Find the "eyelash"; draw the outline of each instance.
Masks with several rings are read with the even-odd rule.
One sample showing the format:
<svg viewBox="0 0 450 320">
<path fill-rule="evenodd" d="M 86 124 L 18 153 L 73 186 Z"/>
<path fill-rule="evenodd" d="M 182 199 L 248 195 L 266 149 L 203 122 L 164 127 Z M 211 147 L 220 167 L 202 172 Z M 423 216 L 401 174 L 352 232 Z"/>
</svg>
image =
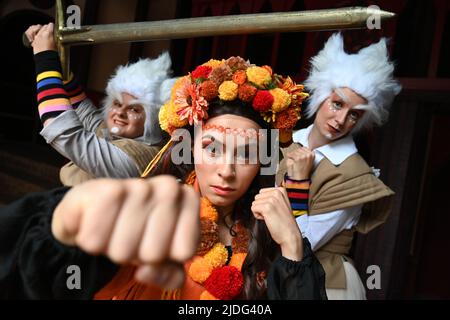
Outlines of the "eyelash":
<svg viewBox="0 0 450 320">
<path fill-rule="evenodd" d="M 215 157 L 220 154 L 219 150 L 220 149 L 215 146 L 214 141 L 208 141 L 210 140 L 203 142 L 202 147 L 210 156 Z"/>
<path fill-rule="evenodd" d="M 359 119 L 359 114 L 355 112 L 352 112 L 349 114 L 351 119 L 355 121 Z"/>
<path fill-rule="evenodd" d="M 334 109 L 338 110 L 342 108 L 342 103 L 339 101 L 331 101 L 331 104 Z M 349 114 L 350 118 L 352 121 L 356 121 L 358 120 L 360 116 L 359 113 L 355 112 L 350 112 Z"/>
<path fill-rule="evenodd" d="M 216 157 L 222 155 L 222 152 L 220 148 L 215 146 L 214 141 L 204 141 L 202 144 L 202 148 L 207 152 L 210 157 Z M 250 154 L 250 150 L 246 147 L 245 150 L 238 150 L 237 154 L 236 155 L 236 159 L 243 160 L 247 163 L 251 160 Z"/>
<path fill-rule="evenodd" d="M 332 104 L 333 108 L 340 109 L 342 107 L 342 103 L 338 101 L 332 101 Z"/>
</svg>

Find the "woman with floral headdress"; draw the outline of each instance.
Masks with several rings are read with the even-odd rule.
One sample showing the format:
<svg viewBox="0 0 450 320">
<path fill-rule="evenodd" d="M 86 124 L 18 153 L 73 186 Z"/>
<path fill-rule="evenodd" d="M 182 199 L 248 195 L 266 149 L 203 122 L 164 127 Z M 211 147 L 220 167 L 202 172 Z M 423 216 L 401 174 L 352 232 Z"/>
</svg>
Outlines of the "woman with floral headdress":
<svg viewBox="0 0 450 320">
<path fill-rule="evenodd" d="M 334 34 L 326 43 L 324 49 L 312 58 L 312 69 L 305 83 L 311 94 L 306 112 L 308 117 L 315 116 L 314 123 L 307 128 L 295 132 L 293 138 L 294 144 L 284 150 L 285 158 L 280 164 L 277 180 L 278 185 L 298 179 L 310 184 L 308 212 L 295 211 L 298 223 L 303 233 L 310 241 L 313 249 L 325 269 L 327 294 L 330 299 L 365 299 L 365 290 L 357 272 L 348 257 L 355 231 L 366 233 L 385 221 L 389 212 L 393 192 L 378 179 L 379 172 L 370 168 L 358 152 L 352 136 L 362 129 L 382 124 L 387 118 L 389 106 L 402 87 L 393 79 L 394 64 L 389 60 L 385 38 L 355 54 L 348 54 L 344 51 L 342 34 Z M 309 166 L 310 161 L 314 161 L 314 166 Z"/>
<path fill-rule="evenodd" d="M 308 240 L 303 238 L 292 213 L 292 203 L 307 203 L 308 191 L 304 183 L 292 184 L 289 198 L 284 187 L 274 188 L 274 172 L 264 175 L 260 151 L 272 142 L 270 128 L 280 129 L 286 139 L 300 116 L 300 106 L 304 98 L 303 87 L 295 84 L 291 79 L 274 74 L 269 66 L 257 67 L 237 56 L 221 61 L 211 60 L 175 82 L 170 99 L 160 110 L 161 128 L 173 137 L 148 166 L 143 179 L 91 181 L 73 188 L 53 191 L 51 195 L 45 194 L 32 195 L 5 209 L 0 215 L 0 259 L 7 262 L 0 266 L 0 286 L 8 288 L 8 296 L 89 298 L 102 299 L 253 299 L 261 298 L 282 299 L 326 299 L 324 284 L 324 271 L 310 249 Z M 78 265 L 82 271 L 81 290 L 68 290 L 66 286 L 68 265 Z"/>
</svg>

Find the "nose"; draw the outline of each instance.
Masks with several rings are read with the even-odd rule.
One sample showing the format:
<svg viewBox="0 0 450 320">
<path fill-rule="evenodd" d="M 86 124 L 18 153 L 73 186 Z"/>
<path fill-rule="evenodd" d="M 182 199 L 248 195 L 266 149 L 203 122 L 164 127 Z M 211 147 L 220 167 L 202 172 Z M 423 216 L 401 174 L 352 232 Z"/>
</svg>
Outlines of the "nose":
<svg viewBox="0 0 450 320">
<path fill-rule="evenodd" d="M 121 107 L 119 107 L 115 109 L 116 114 L 120 117 L 122 118 L 126 118 L 127 113 L 126 112 L 125 108 Z"/>
<path fill-rule="evenodd" d="M 339 110 L 335 115 L 335 119 L 336 123 L 340 126 L 343 126 L 345 122 L 347 117 L 347 112 L 349 111 L 343 110 Z"/>
<path fill-rule="evenodd" d="M 218 174 L 222 179 L 227 180 L 231 179 L 231 178 L 235 177 L 235 164 L 233 163 L 222 163 L 219 168 L 218 170 Z"/>
</svg>

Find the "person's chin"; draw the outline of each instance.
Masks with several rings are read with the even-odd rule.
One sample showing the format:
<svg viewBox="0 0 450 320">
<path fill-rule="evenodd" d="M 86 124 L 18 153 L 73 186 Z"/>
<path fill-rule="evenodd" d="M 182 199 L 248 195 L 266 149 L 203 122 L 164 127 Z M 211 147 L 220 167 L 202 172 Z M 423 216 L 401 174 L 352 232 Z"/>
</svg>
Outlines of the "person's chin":
<svg viewBox="0 0 450 320">
<path fill-rule="evenodd" d="M 213 205 L 219 207 L 228 206 L 233 203 L 233 199 L 232 199 L 228 197 L 222 196 L 215 194 L 209 194 L 211 195 L 207 195 L 208 199 L 210 200 Z"/>
</svg>

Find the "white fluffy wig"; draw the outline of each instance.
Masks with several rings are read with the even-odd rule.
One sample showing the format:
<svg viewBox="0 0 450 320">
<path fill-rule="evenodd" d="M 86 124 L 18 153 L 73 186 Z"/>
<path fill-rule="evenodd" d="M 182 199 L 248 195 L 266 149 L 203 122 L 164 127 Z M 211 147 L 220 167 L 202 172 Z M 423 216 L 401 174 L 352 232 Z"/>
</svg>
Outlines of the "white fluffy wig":
<svg viewBox="0 0 450 320">
<path fill-rule="evenodd" d="M 162 132 L 159 125 L 158 115 L 160 108 L 170 97 L 171 89 L 177 78 L 171 78 L 171 61 L 169 53 L 165 52 L 155 59 L 141 59 L 134 63 L 118 67 L 108 82 L 106 89 L 107 96 L 103 101 L 103 111 L 106 120 L 107 115 L 115 99 L 122 103 L 122 98 L 121 93 L 127 93 L 137 98 L 136 102 L 141 104 L 144 108 L 146 117 L 143 136 L 138 139 L 148 144 L 153 145 L 160 143 L 162 139 Z"/>
<path fill-rule="evenodd" d="M 381 125 L 386 121 L 389 113 L 388 109 L 394 98 L 400 92 L 401 86 L 393 78 L 394 64 L 389 60 L 385 37 L 375 44 L 362 49 L 356 54 L 347 54 L 344 50 L 343 39 L 341 33 L 335 33 L 329 38 L 324 47 L 311 61 L 312 68 L 309 75 L 304 84 L 311 94 L 306 112 L 308 118 L 313 117 L 321 105 L 336 89 L 346 87 L 352 90 L 367 100 L 368 104 L 355 107 L 366 111 L 352 131 L 353 134 L 363 128 L 371 128 L 374 124 Z"/>
</svg>

